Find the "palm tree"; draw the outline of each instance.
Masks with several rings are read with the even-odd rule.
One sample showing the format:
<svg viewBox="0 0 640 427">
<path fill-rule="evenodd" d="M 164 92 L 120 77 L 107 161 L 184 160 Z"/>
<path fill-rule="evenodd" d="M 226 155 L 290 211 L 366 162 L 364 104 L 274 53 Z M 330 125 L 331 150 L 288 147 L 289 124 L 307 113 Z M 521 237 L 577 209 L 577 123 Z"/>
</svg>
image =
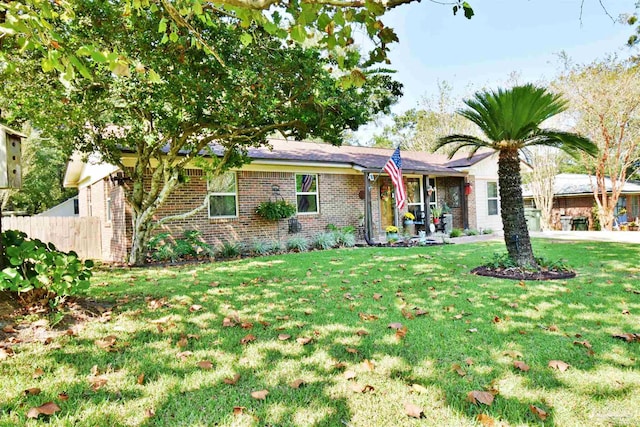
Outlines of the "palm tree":
<svg viewBox="0 0 640 427">
<path fill-rule="evenodd" d="M 499 152 L 498 173 L 498 181 L 505 243 L 510 257 L 518 266 L 537 267 L 532 248 L 524 214 L 524 206 L 522 196 L 520 166 L 520 151 L 528 147 L 538 145 L 556 147 L 576 157 L 581 151 L 593 156 L 597 153 L 597 147 L 588 138 L 572 133 L 551 129 L 540 129 L 541 123 L 565 110 L 567 103 L 560 95 L 552 94 L 545 89 L 530 84 L 496 91 L 484 91 L 476 93 L 473 98 L 465 101 L 467 107 L 457 112 L 477 125 L 484 135 L 484 139 L 472 135 L 456 134 L 440 138 L 437 144 L 437 149 L 453 143 L 450 157 L 463 148 L 471 149 L 469 157 L 482 148 L 490 148 Z"/>
</svg>

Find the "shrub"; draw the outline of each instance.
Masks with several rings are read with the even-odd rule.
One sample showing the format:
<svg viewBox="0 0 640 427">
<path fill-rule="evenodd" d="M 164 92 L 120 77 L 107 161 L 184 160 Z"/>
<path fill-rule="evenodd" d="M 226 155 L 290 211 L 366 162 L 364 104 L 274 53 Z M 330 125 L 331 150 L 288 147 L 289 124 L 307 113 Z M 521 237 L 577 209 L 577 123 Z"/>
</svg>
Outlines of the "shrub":
<svg viewBox="0 0 640 427">
<path fill-rule="evenodd" d="M 171 240 L 170 233 L 166 232 L 159 233 L 151 237 L 147 245 L 147 250 L 151 259 L 155 261 L 162 262 L 170 260 L 174 262 L 177 258 L 174 249 L 174 244 Z"/>
<path fill-rule="evenodd" d="M 344 228 L 334 233 L 336 242 L 340 246 L 347 247 L 351 247 L 355 246 L 356 242 L 356 237 L 354 232 L 345 229 L 349 228 L 344 226 Z"/>
<path fill-rule="evenodd" d="M 483 229 L 482 234 L 486 235 L 493 234 L 493 230 L 490 228 L 486 228 L 488 229 Z"/>
<path fill-rule="evenodd" d="M 273 221 L 291 217 L 296 213 L 296 206 L 293 205 L 283 200 L 276 201 L 265 201 L 260 203 L 256 209 L 256 213 L 265 219 Z"/>
<path fill-rule="evenodd" d="M 278 254 L 284 252 L 284 248 L 281 242 L 277 241 L 273 241 L 269 243 L 269 252 L 273 254 Z"/>
<path fill-rule="evenodd" d="M 324 250 L 332 248 L 336 245 L 336 240 L 335 233 L 331 232 L 323 232 L 316 235 L 313 240 L 313 246 L 318 249 L 324 249 Z"/>
<path fill-rule="evenodd" d="M 468 229 L 463 232 L 468 236 L 474 236 L 479 234 L 479 232 L 477 230 L 473 229 Z"/>
<path fill-rule="evenodd" d="M 183 232 L 183 237 L 179 239 L 175 239 L 167 232 L 159 233 L 151 238 L 147 246 L 150 259 L 160 262 L 164 262 L 169 261 L 174 262 L 185 259 L 196 258 L 194 259 L 212 257 L 214 254 L 212 247 L 201 239 L 202 232 L 196 230 L 187 230 Z"/>
<path fill-rule="evenodd" d="M 228 259 L 232 258 L 236 258 L 240 256 L 242 252 L 242 246 L 239 242 L 231 241 L 223 241 L 221 245 L 217 248 L 216 255 L 221 258 Z"/>
<path fill-rule="evenodd" d="M 309 247 L 309 240 L 303 237 L 292 237 L 286 242 L 286 246 L 288 250 L 293 251 L 297 251 L 302 252 L 307 251 Z"/>
<path fill-rule="evenodd" d="M 266 255 L 270 253 L 272 249 L 272 246 L 270 242 L 267 242 L 258 240 L 254 240 L 251 245 L 251 252 L 255 255 Z"/>
<path fill-rule="evenodd" d="M 26 292 L 38 289 L 42 289 L 48 293 L 52 293 L 55 298 L 50 300 L 50 304 L 54 306 L 60 301 L 60 297 L 70 296 L 88 288 L 93 264 L 91 260 L 82 262 L 74 251 L 67 253 L 57 250 L 52 243 L 45 243 L 37 239 L 29 239 L 25 233 L 14 230 L 8 230 L 2 234 L 6 254 L 4 261 L 7 266 L 0 274 L 0 290 L 8 290 L 14 292 Z"/>
<path fill-rule="evenodd" d="M 450 236 L 448 237 L 454 238 L 459 237 L 463 235 L 463 231 L 462 230 L 457 228 L 453 228 L 450 233 Z"/>
<path fill-rule="evenodd" d="M 191 248 L 187 254 L 195 257 L 201 257 L 203 256 L 210 257 L 214 255 L 214 251 L 211 245 L 208 244 L 202 240 L 202 232 L 198 230 L 185 230 L 183 234 L 183 238 L 178 241 L 183 241 L 188 243 Z"/>
</svg>

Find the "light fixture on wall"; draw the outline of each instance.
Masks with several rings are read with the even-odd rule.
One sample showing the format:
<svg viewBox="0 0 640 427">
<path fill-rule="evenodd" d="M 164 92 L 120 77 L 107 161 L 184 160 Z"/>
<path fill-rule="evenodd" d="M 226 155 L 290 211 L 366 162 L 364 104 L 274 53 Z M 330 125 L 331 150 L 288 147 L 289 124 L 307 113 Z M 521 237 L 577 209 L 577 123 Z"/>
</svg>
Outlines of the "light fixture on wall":
<svg viewBox="0 0 640 427">
<path fill-rule="evenodd" d="M 125 182 L 130 182 L 132 179 L 130 177 L 126 177 L 123 172 L 117 172 L 115 176 L 111 174 L 110 178 L 111 182 L 120 186 L 124 185 Z"/>
<path fill-rule="evenodd" d="M 427 192 L 428 197 L 432 197 L 431 196 L 433 193 L 434 189 L 430 184 L 427 188 L 426 192 Z"/>
<path fill-rule="evenodd" d="M 375 182 L 375 175 L 373 173 L 369 173 L 368 176 L 369 181 L 373 182 L 374 180 Z"/>
<path fill-rule="evenodd" d="M 472 193 L 472 184 L 470 183 L 465 183 L 464 186 L 464 194 L 468 196 L 469 195 Z"/>
<path fill-rule="evenodd" d="M 278 195 L 280 190 L 280 189 L 279 185 L 275 184 L 272 184 L 271 186 L 272 192 L 274 195 Z"/>
</svg>

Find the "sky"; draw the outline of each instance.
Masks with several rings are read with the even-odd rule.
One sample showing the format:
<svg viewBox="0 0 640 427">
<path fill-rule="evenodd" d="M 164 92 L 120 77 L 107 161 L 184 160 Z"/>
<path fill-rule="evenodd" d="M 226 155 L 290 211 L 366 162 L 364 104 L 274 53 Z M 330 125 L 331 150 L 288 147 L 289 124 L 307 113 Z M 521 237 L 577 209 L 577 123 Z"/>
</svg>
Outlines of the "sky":
<svg viewBox="0 0 640 427">
<path fill-rule="evenodd" d="M 587 64 L 614 53 L 624 58 L 635 52 L 625 45 L 634 28 L 614 21 L 620 14 L 635 12 L 635 0 L 468 0 L 476 13 L 470 21 L 459 14 L 453 17 L 452 5 L 441 5 L 428 0 L 423 1 L 401 6 L 387 13 L 381 20 L 396 31 L 401 42 L 390 45 L 391 68 L 398 71 L 393 77 L 404 84 L 404 96 L 393 109 L 393 113 L 400 113 L 408 109 L 418 107 L 422 98 L 438 95 L 438 81 L 447 81 L 453 88 L 454 97 L 465 97 L 482 88 L 496 88 L 508 81 L 511 73 L 518 73 L 518 83 L 538 83 L 551 80 L 559 73 L 561 65 L 557 55 L 564 50 L 576 64 Z M 376 131 L 374 124 L 358 132 L 358 137 L 362 143 Z"/>
</svg>

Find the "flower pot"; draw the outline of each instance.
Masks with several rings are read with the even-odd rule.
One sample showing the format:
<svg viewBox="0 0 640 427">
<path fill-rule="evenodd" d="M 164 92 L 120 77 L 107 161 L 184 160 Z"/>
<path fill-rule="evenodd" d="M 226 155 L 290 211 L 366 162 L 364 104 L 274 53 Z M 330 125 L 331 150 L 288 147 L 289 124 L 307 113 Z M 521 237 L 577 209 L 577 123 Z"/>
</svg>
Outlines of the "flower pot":
<svg viewBox="0 0 640 427">
<path fill-rule="evenodd" d="M 395 241 L 399 240 L 399 235 L 396 231 L 396 233 L 392 233 L 388 232 L 386 234 L 387 241 L 395 240 Z"/>
<path fill-rule="evenodd" d="M 412 220 L 405 220 L 404 223 L 405 226 L 413 225 L 414 223 L 414 221 Z"/>
<path fill-rule="evenodd" d="M 440 222 L 440 218 L 433 218 L 433 223 L 435 224 L 439 224 Z"/>
</svg>

